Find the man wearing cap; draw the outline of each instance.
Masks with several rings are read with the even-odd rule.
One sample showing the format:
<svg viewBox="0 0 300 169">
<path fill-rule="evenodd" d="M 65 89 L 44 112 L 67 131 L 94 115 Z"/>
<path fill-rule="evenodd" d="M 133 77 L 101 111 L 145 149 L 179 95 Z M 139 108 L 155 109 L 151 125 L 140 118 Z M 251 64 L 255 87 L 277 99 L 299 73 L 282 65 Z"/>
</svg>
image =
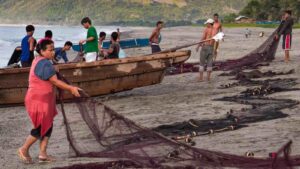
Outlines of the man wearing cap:
<svg viewBox="0 0 300 169">
<path fill-rule="evenodd" d="M 206 27 L 203 34 L 201 41 L 206 41 L 204 42 L 199 44 L 196 49 L 197 53 L 199 51 L 200 45 L 202 48 L 200 54 L 200 66 L 199 70 L 200 74 L 199 81 L 203 81 L 204 66 L 207 65 L 207 81 L 209 81 L 211 76 L 213 61 L 214 49 L 214 45 L 215 41 L 211 38 L 214 36 L 214 32 L 213 28 L 214 20 L 212 19 L 208 19 L 205 23 Z"/>
</svg>

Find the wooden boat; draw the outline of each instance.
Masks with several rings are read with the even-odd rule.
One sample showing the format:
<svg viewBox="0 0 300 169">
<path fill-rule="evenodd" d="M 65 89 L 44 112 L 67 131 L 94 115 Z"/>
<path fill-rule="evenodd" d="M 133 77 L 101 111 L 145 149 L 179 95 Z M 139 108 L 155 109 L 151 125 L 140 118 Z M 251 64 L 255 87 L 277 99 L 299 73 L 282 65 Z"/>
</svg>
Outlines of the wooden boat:
<svg viewBox="0 0 300 169">
<path fill-rule="evenodd" d="M 129 57 L 122 59 L 116 59 L 97 61 L 89 63 L 84 62 L 78 63 L 62 64 L 56 65 L 60 73 L 73 84 L 83 89 L 91 96 L 97 96 L 112 93 L 128 90 L 139 87 L 156 84 L 161 82 L 164 76 L 166 68 L 172 64 L 182 63 L 190 57 L 191 51 L 178 51 L 175 52 L 156 54 L 144 56 Z M 1 107 L 9 105 L 23 104 L 25 95 L 28 87 L 28 82 L 29 68 L 7 68 L 3 69 L 0 69 L 0 105 Z M 65 99 L 73 98 L 68 92 L 65 97 Z"/>
</svg>

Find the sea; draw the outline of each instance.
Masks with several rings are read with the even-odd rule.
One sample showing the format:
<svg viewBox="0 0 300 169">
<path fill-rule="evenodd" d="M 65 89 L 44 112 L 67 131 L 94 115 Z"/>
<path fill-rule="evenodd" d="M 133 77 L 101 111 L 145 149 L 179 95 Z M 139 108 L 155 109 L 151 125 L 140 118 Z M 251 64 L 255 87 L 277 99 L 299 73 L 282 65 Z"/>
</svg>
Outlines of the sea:
<svg viewBox="0 0 300 169">
<path fill-rule="evenodd" d="M 53 33 L 53 39 L 56 47 L 62 47 L 66 41 L 70 41 L 74 44 L 78 44 L 79 40 L 87 38 L 86 37 L 87 30 L 80 26 L 69 26 L 49 25 L 35 25 L 34 38 L 38 40 L 44 37 L 45 30 L 51 30 Z M 21 45 L 22 38 L 27 34 L 25 29 L 26 25 L 0 25 L 0 69 L 6 66 L 13 52 L 16 47 Z M 111 26 L 95 26 L 98 34 L 102 31 L 106 32 L 108 35 L 115 31 L 118 27 L 121 32 L 125 32 L 130 31 L 130 28 L 125 27 Z"/>
</svg>

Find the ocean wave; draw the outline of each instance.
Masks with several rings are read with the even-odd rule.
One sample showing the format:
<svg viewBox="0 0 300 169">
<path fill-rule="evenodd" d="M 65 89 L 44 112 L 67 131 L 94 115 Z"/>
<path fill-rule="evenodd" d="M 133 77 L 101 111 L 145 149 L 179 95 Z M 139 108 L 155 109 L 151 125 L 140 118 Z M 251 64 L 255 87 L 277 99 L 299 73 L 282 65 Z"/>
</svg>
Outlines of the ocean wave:
<svg viewBox="0 0 300 169">
<path fill-rule="evenodd" d="M 0 39 L 0 47 L 7 47 L 12 45 L 13 43 L 13 42 L 5 40 Z"/>
</svg>

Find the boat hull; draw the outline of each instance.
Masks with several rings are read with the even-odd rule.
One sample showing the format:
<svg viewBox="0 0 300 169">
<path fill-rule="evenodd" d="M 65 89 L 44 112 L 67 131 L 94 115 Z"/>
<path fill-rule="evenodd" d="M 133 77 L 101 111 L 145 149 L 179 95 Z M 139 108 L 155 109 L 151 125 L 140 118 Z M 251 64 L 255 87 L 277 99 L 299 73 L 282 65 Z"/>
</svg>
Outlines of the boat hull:
<svg viewBox="0 0 300 169">
<path fill-rule="evenodd" d="M 144 56 L 130 57 L 122 59 L 116 59 L 100 61 L 89 63 L 84 62 L 80 63 L 62 64 L 56 66 L 60 73 L 62 75 L 72 84 L 81 88 L 88 94 L 91 96 L 98 96 L 128 90 L 139 87 L 147 86 L 160 83 L 164 77 L 166 68 L 172 64 L 182 63 L 190 57 L 190 51 L 181 51 L 172 53 Z M 28 86 L 28 82 L 29 68 L 16 68 L 14 69 L 0 69 L 0 105 L 1 107 L 9 105 L 23 104 Z M 67 91 L 63 98 L 67 100 L 73 97 Z"/>
</svg>

